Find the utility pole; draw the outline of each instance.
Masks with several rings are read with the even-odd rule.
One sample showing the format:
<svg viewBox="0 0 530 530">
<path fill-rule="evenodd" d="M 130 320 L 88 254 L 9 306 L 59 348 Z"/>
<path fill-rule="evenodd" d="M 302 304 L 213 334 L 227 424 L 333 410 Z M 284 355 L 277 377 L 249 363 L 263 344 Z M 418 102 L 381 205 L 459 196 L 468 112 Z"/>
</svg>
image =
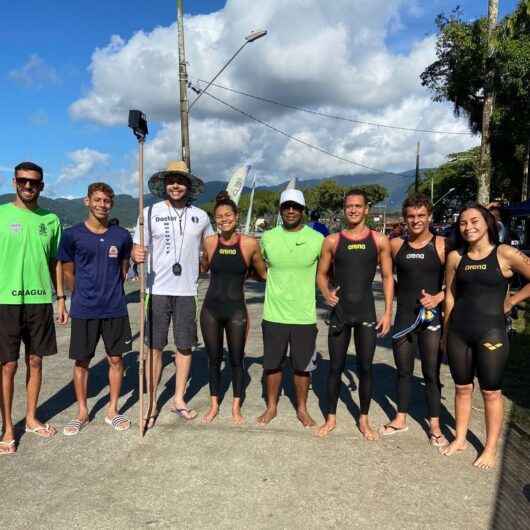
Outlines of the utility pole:
<svg viewBox="0 0 530 530">
<path fill-rule="evenodd" d="M 415 193 L 418 193 L 419 189 L 420 177 L 420 142 L 417 142 L 416 164 L 415 181 Z"/>
<path fill-rule="evenodd" d="M 177 16 L 178 38 L 179 68 L 180 104 L 181 138 L 181 158 L 187 164 L 188 170 L 191 170 L 190 144 L 189 137 L 189 115 L 187 91 L 188 76 L 187 75 L 187 69 L 185 57 L 184 26 L 183 20 L 184 16 L 183 0 L 177 0 Z"/>
<path fill-rule="evenodd" d="M 494 34 L 497 22 L 499 5 L 499 0 L 488 0 L 488 27 L 487 50 L 487 65 L 486 80 L 484 90 L 484 104 L 482 118 L 482 133 L 480 155 L 480 165 L 478 173 L 478 190 L 477 201 L 481 204 L 485 205 L 489 203 L 490 199 L 491 183 L 491 172 L 492 168 L 491 159 L 491 118 L 494 106 L 493 79 L 493 75 L 492 66 L 490 62 L 494 49 Z"/>
</svg>

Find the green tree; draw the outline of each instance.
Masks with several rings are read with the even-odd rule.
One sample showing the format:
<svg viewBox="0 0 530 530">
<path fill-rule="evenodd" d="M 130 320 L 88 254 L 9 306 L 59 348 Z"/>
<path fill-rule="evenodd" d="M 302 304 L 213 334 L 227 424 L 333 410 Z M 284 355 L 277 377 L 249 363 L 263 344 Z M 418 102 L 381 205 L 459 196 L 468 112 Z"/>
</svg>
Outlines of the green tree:
<svg viewBox="0 0 530 530">
<path fill-rule="evenodd" d="M 466 115 L 471 131 L 475 133 L 481 131 L 485 89 L 488 81 L 487 72 L 492 71 L 496 103 L 491 125 L 492 143 L 492 198 L 503 197 L 514 200 L 520 200 L 524 172 L 528 164 L 530 128 L 530 96 L 529 92 L 530 58 L 530 0 L 522 0 L 515 11 L 501 21 L 495 35 L 494 54 L 487 56 L 487 22 L 485 18 L 470 22 L 464 21 L 460 10 L 453 11 L 449 16 L 441 15 L 437 16 L 438 36 L 436 49 L 437 60 L 427 67 L 420 77 L 422 84 L 430 89 L 435 101 L 451 101 L 456 115 Z"/>
</svg>

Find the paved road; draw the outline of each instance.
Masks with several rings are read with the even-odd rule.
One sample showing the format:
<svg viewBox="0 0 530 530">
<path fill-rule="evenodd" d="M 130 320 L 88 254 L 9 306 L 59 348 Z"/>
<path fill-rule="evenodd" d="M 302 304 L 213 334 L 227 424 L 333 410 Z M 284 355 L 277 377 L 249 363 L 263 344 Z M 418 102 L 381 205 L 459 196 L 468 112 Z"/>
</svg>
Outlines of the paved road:
<svg viewBox="0 0 530 530">
<path fill-rule="evenodd" d="M 355 359 L 351 351 L 341 394 L 337 430 L 328 439 L 317 439 L 297 422 L 290 398 L 293 388 L 288 384 L 280 403 L 280 416 L 265 428 L 256 427 L 254 419 L 263 410 L 260 321 L 264 288 L 256 283 L 249 283 L 247 293 L 251 322 L 247 358 L 249 381 L 244 409 L 247 423 L 239 428 L 230 424 L 230 389 L 217 422 L 205 427 L 198 421 L 188 423 L 176 418 L 167 410 L 174 387 L 172 366 L 165 366 L 160 403 L 164 405 L 156 428 L 140 440 L 136 423 L 128 433 L 114 433 L 103 421 L 107 394 L 105 362 L 100 354 L 91 369 L 90 401 L 94 421 L 77 437 L 69 438 L 59 435 L 49 442 L 30 435 L 21 436 L 18 455 L 0 460 L 1 528 L 7 528 L 296 528 L 488 528 L 494 513 L 498 474 L 480 472 L 471 465 L 477 453 L 475 448 L 450 459 L 439 456 L 426 442 L 421 372 L 416 365 L 410 431 L 375 443 L 365 442 L 355 428 L 353 419 L 358 415 L 357 381 Z M 71 364 L 67 359 L 68 328 L 59 332 L 60 354 L 46 361 L 41 414 L 60 428 L 75 414 L 73 391 L 70 384 Z M 376 387 L 371 412 L 374 423 L 380 426 L 394 410 L 394 370 L 388 342 L 379 343 L 374 368 Z M 322 356 L 313 379 L 313 392 L 310 397 L 310 411 L 320 422 L 328 367 L 324 310 L 320 310 L 318 349 Z M 202 346 L 196 351 L 188 395 L 193 407 L 203 413 L 208 405 L 207 360 Z M 122 401 L 127 415 L 137 422 L 137 353 L 126 355 L 127 372 Z M 453 429 L 453 388 L 447 367 L 442 366 L 444 421 Z M 478 448 L 478 439 L 484 439 L 481 401 L 476 397 L 471 440 Z M 21 427 L 24 409 L 22 368 L 17 377 L 15 413 Z M 132 294 L 129 306 L 134 328 L 138 307 Z M 170 351 L 165 354 L 165 363 L 171 364 Z M 224 369 L 226 388 L 229 383 L 229 373 Z"/>
</svg>

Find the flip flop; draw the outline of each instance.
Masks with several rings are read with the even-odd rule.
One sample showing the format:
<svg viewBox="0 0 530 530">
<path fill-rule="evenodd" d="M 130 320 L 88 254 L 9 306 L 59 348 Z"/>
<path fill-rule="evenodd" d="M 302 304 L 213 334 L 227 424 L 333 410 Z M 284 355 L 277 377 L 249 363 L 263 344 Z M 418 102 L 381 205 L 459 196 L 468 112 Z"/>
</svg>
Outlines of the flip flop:
<svg viewBox="0 0 530 530">
<path fill-rule="evenodd" d="M 120 432 L 128 430 L 130 427 L 130 420 L 123 415 L 118 414 L 111 419 L 105 416 L 105 423 L 110 426 L 116 431 L 120 431 Z"/>
<path fill-rule="evenodd" d="M 73 419 L 67 423 L 63 429 L 63 435 L 68 436 L 73 436 L 77 435 L 87 426 L 89 422 L 88 420 L 82 421 L 77 419 Z"/>
<path fill-rule="evenodd" d="M 429 436 L 430 440 L 430 444 L 435 447 L 441 448 L 446 446 L 450 444 L 449 443 L 445 436 L 442 434 L 438 435 L 434 435 L 432 432 Z"/>
<path fill-rule="evenodd" d="M 176 409 L 171 409 L 172 412 L 181 417 L 187 421 L 190 421 L 194 419 L 198 416 L 198 414 L 194 409 L 184 408 L 174 408 Z"/>
<path fill-rule="evenodd" d="M 385 424 L 380 430 L 380 434 L 383 436 L 392 436 L 399 433 L 405 432 L 409 430 L 408 426 L 402 428 L 398 428 L 393 426 L 389 424 Z M 387 430 L 390 429 L 389 431 Z"/>
<path fill-rule="evenodd" d="M 3 455 L 12 455 L 16 454 L 16 445 L 15 440 L 12 440 L 8 442 L 2 441 L 0 441 L 0 448 L 6 448 L 6 450 L 4 450 L 0 451 L 0 456 Z"/>
<path fill-rule="evenodd" d="M 42 438 L 46 438 L 47 439 L 52 438 L 58 433 L 54 433 L 50 424 L 47 423 L 42 426 L 37 427 L 33 428 L 29 428 L 26 424 L 25 431 L 27 433 L 29 433 L 34 434 Z M 51 434 L 50 436 L 47 436 L 43 434 L 40 434 L 43 432 L 47 432 Z"/>
</svg>

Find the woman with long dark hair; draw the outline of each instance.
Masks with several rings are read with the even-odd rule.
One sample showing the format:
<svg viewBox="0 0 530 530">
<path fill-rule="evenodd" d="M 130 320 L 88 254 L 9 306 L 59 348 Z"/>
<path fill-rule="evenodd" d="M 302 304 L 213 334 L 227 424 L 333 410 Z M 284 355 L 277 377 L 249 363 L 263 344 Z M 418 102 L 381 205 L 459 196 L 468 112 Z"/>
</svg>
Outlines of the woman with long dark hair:
<svg viewBox="0 0 530 530">
<path fill-rule="evenodd" d="M 219 413 L 220 371 L 223 358 L 223 339 L 226 332 L 232 375 L 233 393 L 232 417 L 235 424 L 240 424 L 244 421 L 241 412 L 241 398 L 244 382 L 244 370 L 243 363 L 248 323 L 243 287 L 249 268 L 253 267 L 260 278 L 266 279 L 266 266 L 256 239 L 237 232 L 238 218 L 238 207 L 226 192 L 221 192 L 217 195 L 214 210 L 214 219 L 219 233 L 206 238 L 204 245 L 205 249 L 202 266 L 203 271 L 210 270 L 210 282 L 200 315 L 200 325 L 209 360 L 209 382 L 211 398 L 211 407 L 203 418 L 203 423 L 211 423 Z"/>
<path fill-rule="evenodd" d="M 486 441 L 484 449 L 473 464 L 478 468 L 487 469 L 495 467 L 497 445 L 501 433 L 503 416 L 503 404 L 501 390 L 502 379 L 509 352 L 509 345 L 506 329 L 505 316 L 516 305 L 530 297 L 530 283 L 514 294 L 509 294 L 509 280 L 517 272 L 530 280 L 530 259 L 523 253 L 507 245 L 499 244 L 496 221 L 492 214 L 480 204 L 472 204 L 463 208 L 458 216 L 456 237 L 457 249 L 449 254 L 446 265 L 445 323 L 443 344 L 447 352 L 450 370 L 456 386 L 455 398 L 456 436 L 453 442 L 441 450 L 442 454 L 449 456 L 467 449 L 466 438 L 470 419 L 474 377 L 478 378 L 484 402 L 486 427 Z"/>
</svg>

